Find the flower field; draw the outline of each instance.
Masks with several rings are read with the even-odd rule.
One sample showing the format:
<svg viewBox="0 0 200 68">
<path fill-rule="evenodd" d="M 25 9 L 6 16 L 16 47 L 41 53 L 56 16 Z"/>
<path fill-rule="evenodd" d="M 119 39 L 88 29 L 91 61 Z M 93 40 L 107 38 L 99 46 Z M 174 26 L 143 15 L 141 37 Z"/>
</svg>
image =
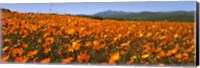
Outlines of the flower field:
<svg viewBox="0 0 200 68">
<path fill-rule="evenodd" d="M 1 54 L 2 53 L 1 63 L 6 63 L 10 62 L 19 63 L 41 63 L 45 64 L 48 63 L 71 64 L 98 64 L 102 65 L 106 64 L 113 65 L 117 64 L 128 65 L 161 65 L 159 66 L 168 65 L 194 65 L 195 61 L 195 48 L 194 27 L 194 23 L 186 22 L 174 22 L 160 21 L 156 22 L 146 21 L 128 21 L 106 20 L 100 20 L 81 17 L 70 15 L 44 14 L 39 14 L 12 12 L 2 12 L 2 38 Z"/>
</svg>

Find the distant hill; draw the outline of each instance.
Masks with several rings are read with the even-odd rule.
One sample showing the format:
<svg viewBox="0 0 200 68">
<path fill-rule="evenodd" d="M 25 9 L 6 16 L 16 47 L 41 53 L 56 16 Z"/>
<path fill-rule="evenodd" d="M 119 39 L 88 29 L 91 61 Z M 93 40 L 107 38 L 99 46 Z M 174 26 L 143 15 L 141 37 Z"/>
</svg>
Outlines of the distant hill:
<svg viewBox="0 0 200 68">
<path fill-rule="evenodd" d="M 193 22 L 194 20 L 194 11 L 182 11 L 166 12 L 147 12 L 149 11 L 141 12 L 127 12 L 119 11 L 115 11 L 107 10 L 109 11 L 100 12 L 93 15 L 91 16 L 101 17 L 107 19 L 111 19 L 126 20 L 141 20 L 156 21 L 161 21 L 165 20 L 170 21 L 178 21 Z"/>
<path fill-rule="evenodd" d="M 6 12 L 11 12 L 9 9 L 1 8 L 0 7 L 1 11 Z"/>
<path fill-rule="evenodd" d="M 149 21 L 165 21 L 163 20 L 172 21 L 187 22 L 194 22 L 194 11 L 182 11 L 166 12 L 150 12 L 146 11 L 142 12 L 130 12 L 118 11 L 106 10 L 108 11 L 99 12 L 95 14 L 91 15 L 76 15 L 78 16 L 91 18 L 96 19 L 102 20 L 107 19 L 123 20 L 134 20 Z M 1 8 L 1 11 L 10 12 L 12 12 L 9 9 Z M 68 15 L 70 15 L 69 13 Z"/>
<path fill-rule="evenodd" d="M 118 16 L 119 15 L 127 15 L 131 13 L 129 12 L 119 11 L 115 11 L 109 10 L 107 11 L 99 12 L 93 15 L 95 16 L 108 17 L 112 17 L 112 15 Z"/>
</svg>

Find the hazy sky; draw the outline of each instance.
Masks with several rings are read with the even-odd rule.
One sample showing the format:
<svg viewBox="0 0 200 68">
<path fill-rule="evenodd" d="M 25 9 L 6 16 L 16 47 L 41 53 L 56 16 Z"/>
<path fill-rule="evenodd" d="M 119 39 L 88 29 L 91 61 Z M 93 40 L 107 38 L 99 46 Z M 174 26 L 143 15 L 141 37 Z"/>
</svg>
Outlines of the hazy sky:
<svg viewBox="0 0 200 68">
<path fill-rule="evenodd" d="M 76 14 L 93 14 L 99 12 L 108 10 L 123 11 L 133 12 L 150 11 L 156 12 L 160 11 L 164 12 L 175 11 L 181 10 L 188 11 L 194 11 L 196 8 L 196 2 L 194 1 L 180 2 L 176 1 L 178 2 L 115 2 L 111 3 L 105 2 L 106 3 L 101 2 L 95 3 L 96 2 L 80 3 L 52 3 L 34 4 L 0 4 L 1 9 L 2 8 L 6 8 L 9 9 L 13 11 L 28 12 L 38 12 L 43 13 L 50 12 L 50 6 L 52 11 L 53 12 L 59 13 L 61 14 L 65 13 Z"/>
</svg>

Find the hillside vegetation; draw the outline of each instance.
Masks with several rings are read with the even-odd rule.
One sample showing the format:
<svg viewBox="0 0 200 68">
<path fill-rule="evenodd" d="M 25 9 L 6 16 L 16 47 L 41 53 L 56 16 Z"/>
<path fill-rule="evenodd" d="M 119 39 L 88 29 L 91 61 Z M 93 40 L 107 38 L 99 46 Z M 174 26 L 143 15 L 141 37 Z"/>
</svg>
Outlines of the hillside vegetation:
<svg viewBox="0 0 200 68">
<path fill-rule="evenodd" d="M 108 19 L 123 20 L 132 20 L 139 21 L 137 20 L 142 21 L 167 21 L 182 22 L 194 22 L 194 11 L 182 11 L 166 12 L 146 12 L 148 11 L 144 12 L 136 12 L 138 13 L 132 12 L 127 12 L 119 11 L 115 11 L 107 10 L 109 11 L 100 12 L 93 15 L 81 15 L 79 16 L 84 16 L 93 18 L 98 19 Z"/>
</svg>

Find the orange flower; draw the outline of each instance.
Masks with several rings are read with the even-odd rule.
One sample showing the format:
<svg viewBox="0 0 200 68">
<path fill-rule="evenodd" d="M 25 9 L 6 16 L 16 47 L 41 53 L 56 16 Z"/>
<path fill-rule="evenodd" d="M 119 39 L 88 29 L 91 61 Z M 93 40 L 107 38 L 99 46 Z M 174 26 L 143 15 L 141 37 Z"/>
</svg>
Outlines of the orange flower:
<svg viewBox="0 0 200 68">
<path fill-rule="evenodd" d="M 132 56 L 128 62 L 126 63 L 128 64 L 132 64 L 137 57 L 138 56 Z"/>
<path fill-rule="evenodd" d="M 92 44 L 91 42 L 86 42 L 86 47 L 89 48 L 93 45 Z"/>
<path fill-rule="evenodd" d="M 11 39 L 5 38 L 7 39 L 4 39 L 5 44 L 7 41 L 7 43 L 11 43 Z"/>
<path fill-rule="evenodd" d="M 49 33 L 44 33 L 43 38 L 45 38 L 51 34 Z"/>
<path fill-rule="evenodd" d="M 167 38 L 165 36 L 161 36 L 159 39 L 161 40 Z"/>
<path fill-rule="evenodd" d="M 130 60 L 126 63 L 128 64 L 132 64 L 134 61 L 135 60 Z"/>
<path fill-rule="evenodd" d="M 136 56 L 132 56 L 131 59 L 136 59 L 138 57 Z"/>
<path fill-rule="evenodd" d="M 21 38 L 24 38 L 28 36 L 28 32 L 27 31 L 23 29 L 22 31 L 22 35 Z"/>
<path fill-rule="evenodd" d="M 50 44 L 54 43 L 54 38 L 50 37 L 46 38 L 45 42 L 49 42 Z"/>
<path fill-rule="evenodd" d="M 1 62 L 5 63 L 9 58 L 11 56 L 8 55 L 3 57 L 2 57 L 1 61 L 0 62 Z"/>
<path fill-rule="evenodd" d="M 130 42 L 132 41 L 127 41 L 127 42 L 120 45 L 120 48 L 125 48 L 125 49 L 129 47 L 130 46 Z"/>
<path fill-rule="evenodd" d="M 70 47 L 68 48 L 68 52 L 74 52 L 74 48 Z"/>
<path fill-rule="evenodd" d="M 120 53 L 118 52 L 114 52 L 116 53 L 110 54 L 110 58 L 109 63 L 111 64 L 116 63 L 114 62 L 120 59 Z"/>
<path fill-rule="evenodd" d="M 80 46 L 79 42 L 81 41 L 79 40 L 77 41 L 72 43 L 72 47 L 76 50 L 79 50 Z"/>
<path fill-rule="evenodd" d="M 16 48 L 12 49 L 12 55 L 15 57 L 18 53 L 19 56 L 22 55 L 22 54 L 24 50 L 21 48 Z"/>
<path fill-rule="evenodd" d="M 101 46 L 99 41 L 95 40 L 94 42 L 93 40 L 93 47 L 91 47 L 95 50 L 99 50 L 102 46 Z"/>
<path fill-rule="evenodd" d="M 171 56 L 173 54 L 171 50 L 169 51 L 168 51 L 166 55 L 169 56 Z"/>
<path fill-rule="evenodd" d="M 147 33 L 146 37 L 150 37 L 152 34 L 153 33 Z"/>
<path fill-rule="evenodd" d="M 102 46 L 97 45 L 93 45 L 93 50 L 97 50 L 98 51 L 101 47 Z"/>
<path fill-rule="evenodd" d="M 151 55 L 147 54 L 144 54 L 146 55 L 142 55 L 141 58 L 144 59 L 149 57 Z"/>
<path fill-rule="evenodd" d="M 174 34 L 173 36 L 174 38 L 178 38 L 180 36 L 178 34 Z"/>
<path fill-rule="evenodd" d="M 143 37 L 143 34 L 141 33 L 139 33 L 139 37 Z"/>
<path fill-rule="evenodd" d="M 159 44 L 162 45 L 166 45 L 168 41 L 166 38 L 165 40 L 164 40 Z"/>
<path fill-rule="evenodd" d="M 78 56 L 78 61 L 79 63 L 88 62 L 90 57 L 86 52 L 82 52 L 84 53 L 80 53 Z"/>
<path fill-rule="evenodd" d="M 182 58 L 182 55 L 181 54 L 177 54 L 176 56 L 175 54 L 175 58 L 178 59 Z"/>
<path fill-rule="evenodd" d="M 49 48 L 45 48 L 43 52 L 45 54 L 50 53 L 48 52 L 52 50 Z"/>
<path fill-rule="evenodd" d="M 146 43 L 146 44 L 141 47 L 143 48 L 149 48 L 150 47 L 150 43 Z"/>
<path fill-rule="evenodd" d="M 156 49 L 155 52 L 158 52 L 162 51 L 162 47 L 161 49 L 160 47 Z"/>
<path fill-rule="evenodd" d="M 27 56 L 32 58 L 34 56 L 38 53 L 38 50 L 33 50 L 35 51 L 29 51 L 27 55 Z"/>
<path fill-rule="evenodd" d="M 44 64 L 49 63 L 51 60 L 51 58 L 44 58 L 46 59 L 42 59 L 40 62 Z"/>
<path fill-rule="evenodd" d="M 72 35 L 76 33 L 76 30 L 74 29 L 70 29 L 66 31 L 67 34 L 71 34 Z"/>
<path fill-rule="evenodd" d="M 174 48 L 174 49 L 170 51 L 174 54 L 179 50 L 177 48 Z"/>
<path fill-rule="evenodd" d="M 61 61 L 63 64 L 68 63 L 70 63 L 73 59 L 71 56 L 70 58 L 66 58 L 61 60 Z"/>
<path fill-rule="evenodd" d="M 68 36 L 63 36 L 63 38 L 67 39 L 68 38 L 70 37 Z"/>
<path fill-rule="evenodd" d="M 26 44 L 22 44 L 22 46 L 24 49 L 28 47 L 28 45 Z"/>
<path fill-rule="evenodd" d="M 171 50 L 172 53 L 174 54 L 179 50 L 176 49 Z"/>
<path fill-rule="evenodd" d="M 183 57 L 183 59 L 185 62 L 189 62 L 189 58 L 187 57 Z"/>
<path fill-rule="evenodd" d="M 4 30 L 2 30 L 2 34 L 3 36 L 7 35 L 7 32 Z"/>
<path fill-rule="evenodd" d="M 40 38 L 36 41 L 39 43 L 43 42 L 42 41 L 42 39 Z"/>
<path fill-rule="evenodd" d="M 166 55 L 163 51 L 161 52 L 157 55 L 157 58 L 161 58 L 166 57 Z"/>
<path fill-rule="evenodd" d="M 44 48 L 50 46 L 50 43 L 46 42 L 42 45 L 43 47 Z"/>
<path fill-rule="evenodd" d="M 184 53 L 183 55 L 184 57 L 188 57 L 188 53 Z"/>
<path fill-rule="evenodd" d="M 73 42 L 71 47 L 70 45 L 68 51 L 70 52 L 74 52 L 74 50 L 79 50 L 80 48 L 80 42 L 79 44 L 80 40 L 76 40 L 78 41 Z"/>
<path fill-rule="evenodd" d="M 93 40 L 93 45 L 100 45 L 100 42 L 96 40 L 94 42 Z"/>
<path fill-rule="evenodd" d="M 168 51 L 166 55 L 168 56 L 172 56 L 171 55 L 176 53 L 178 50 L 179 46 L 177 45 L 176 44 L 175 48 L 171 49 L 173 50 Z"/>
<path fill-rule="evenodd" d="M 16 57 L 14 60 L 14 62 L 19 63 L 26 63 L 28 61 L 28 57 L 24 56 L 20 56 L 22 57 Z"/>
</svg>

